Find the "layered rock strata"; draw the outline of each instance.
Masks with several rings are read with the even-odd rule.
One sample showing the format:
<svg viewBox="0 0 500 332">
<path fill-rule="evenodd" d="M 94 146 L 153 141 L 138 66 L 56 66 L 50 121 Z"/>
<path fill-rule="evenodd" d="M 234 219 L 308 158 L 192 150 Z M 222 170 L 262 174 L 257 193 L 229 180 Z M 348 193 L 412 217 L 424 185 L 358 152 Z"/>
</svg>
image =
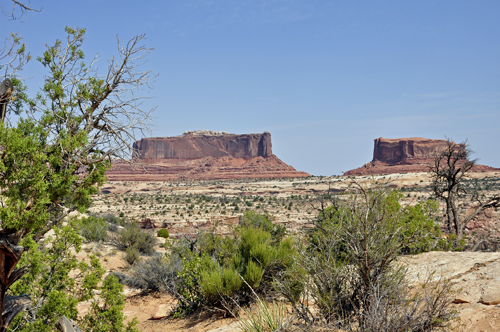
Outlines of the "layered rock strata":
<svg viewBox="0 0 500 332">
<path fill-rule="evenodd" d="M 411 138 L 402 138 L 396 139 L 378 138 L 374 140 L 374 149 L 372 161 L 359 168 L 354 169 L 344 173 L 344 175 L 358 175 L 387 174 L 417 172 L 425 172 L 429 171 L 429 166 L 433 163 L 435 152 L 446 148 L 447 144 L 447 140 L 430 139 L 415 137 Z M 472 170 L 477 172 L 484 171 L 500 171 L 500 169 L 482 165 L 476 165 Z"/>
<path fill-rule="evenodd" d="M 250 178 L 306 177 L 311 175 L 304 172 L 299 172 L 276 157 L 272 152 L 271 134 L 267 132 L 260 134 L 248 134 L 240 135 L 209 131 L 197 131 L 193 132 L 187 132 L 180 136 L 145 138 L 135 142 L 133 146 L 137 156 L 133 166 L 124 162 L 115 162 L 107 174 L 110 181 L 160 181 L 182 179 L 227 179 Z"/>
</svg>

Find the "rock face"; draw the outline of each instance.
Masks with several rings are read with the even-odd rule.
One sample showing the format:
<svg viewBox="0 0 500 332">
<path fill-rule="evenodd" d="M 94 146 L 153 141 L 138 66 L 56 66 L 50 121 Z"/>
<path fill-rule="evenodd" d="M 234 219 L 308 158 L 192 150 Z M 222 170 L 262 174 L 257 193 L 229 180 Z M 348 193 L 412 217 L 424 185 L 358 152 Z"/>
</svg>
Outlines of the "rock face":
<svg viewBox="0 0 500 332">
<path fill-rule="evenodd" d="M 439 140 L 419 138 L 387 139 L 383 138 L 374 139 L 374 148 L 373 161 L 379 161 L 394 165 L 404 162 L 408 163 L 411 159 L 415 160 L 432 158 L 434 152 L 441 149 L 446 148 L 447 142 L 446 140 Z"/>
<path fill-rule="evenodd" d="M 276 157 L 272 152 L 271 134 L 267 132 L 260 134 L 248 134 L 240 135 L 209 131 L 196 131 L 194 132 L 187 132 L 180 136 L 145 138 L 135 142 L 133 146 L 138 157 L 134 160 L 137 164 L 132 167 L 127 163 L 121 162 L 114 163 L 107 174 L 110 181 L 159 181 L 181 179 L 222 179 L 255 178 L 306 177 L 311 175 L 304 172 L 299 172 Z"/>
<path fill-rule="evenodd" d="M 139 158 L 144 161 L 150 160 L 167 159 L 185 159 L 189 160 L 210 157 L 218 158 L 230 156 L 235 158 L 270 157 L 272 154 L 271 133 L 237 135 L 224 133 L 215 135 L 210 131 L 201 131 L 209 134 L 201 134 L 198 132 L 189 132 L 177 137 L 167 137 L 145 138 L 134 143 L 133 147 L 138 153 Z"/>
<path fill-rule="evenodd" d="M 394 139 L 378 138 L 374 140 L 374 147 L 373 160 L 361 167 L 344 173 L 344 175 L 359 175 L 382 174 L 404 173 L 415 172 L 427 172 L 433 161 L 433 157 L 436 152 L 446 147 L 448 141 L 442 140 L 414 137 L 412 138 L 404 138 Z M 472 171 L 498 171 L 499 169 L 477 164 Z"/>
</svg>

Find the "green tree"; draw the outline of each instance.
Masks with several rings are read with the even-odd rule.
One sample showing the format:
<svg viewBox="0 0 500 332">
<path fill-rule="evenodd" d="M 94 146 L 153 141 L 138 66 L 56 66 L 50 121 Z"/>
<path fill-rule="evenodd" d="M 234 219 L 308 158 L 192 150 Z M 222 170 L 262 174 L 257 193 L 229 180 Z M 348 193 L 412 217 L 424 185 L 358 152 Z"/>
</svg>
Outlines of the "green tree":
<svg viewBox="0 0 500 332">
<path fill-rule="evenodd" d="M 402 207 L 399 203 L 401 196 L 400 192 L 388 190 L 382 186 L 368 187 L 357 185 L 346 196 L 339 198 L 337 207 L 326 209 L 319 215 L 317 224 L 310 235 L 306 244 L 300 248 L 300 255 L 292 269 L 286 272 L 289 277 L 277 282 L 277 286 L 290 301 L 297 315 L 308 324 L 322 323 L 346 331 L 429 331 L 435 328 L 446 326 L 455 315 L 450 308 L 450 282 L 442 282 L 435 285 L 429 285 L 421 292 L 409 295 L 409 287 L 404 268 L 398 265 L 397 258 L 402 253 L 428 249 L 429 242 L 434 242 L 434 223 L 427 213 L 433 206 Z M 313 310 L 308 304 L 311 298 L 320 310 Z"/>
<path fill-rule="evenodd" d="M 22 247 L 26 238 L 39 242 L 49 230 L 57 226 L 73 211 L 85 212 L 91 202 L 91 197 L 106 180 L 105 171 L 109 168 L 111 157 L 126 157 L 136 130 L 146 129 L 151 110 L 141 110 L 142 98 L 135 95 L 135 91 L 142 88 L 150 88 L 153 76 L 150 71 L 141 71 L 139 67 L 143 57 L 151 50 L 141 45 L 144 35 L 134 37 L 124 45 L 120 45 L 118 59 L 110 59 L 107 72 L 99 75 L 95 59 L 88 65 L 84 63 L 84 54 L 82 47 L 86 30 L 79 28 L 74 29 L 67 27 L 65 41 L 58 40 L 37 59 L 47 70 L 45 82 L 40 92 L 33 98 L 28 97 L 21 82 L 14 80 L 18 99 L 17 108 L 26 111 L 16 124 L 0 124 L 0 199 L 2 203 L 0 209 L 0 312 L 3 312 L 8 287 L 29 271 L 26 267 L 16 268 L 23 252 L 30 247 Z M 11 318 L 0 316 L 0 331 L 6 331 Z"/>
</svg>

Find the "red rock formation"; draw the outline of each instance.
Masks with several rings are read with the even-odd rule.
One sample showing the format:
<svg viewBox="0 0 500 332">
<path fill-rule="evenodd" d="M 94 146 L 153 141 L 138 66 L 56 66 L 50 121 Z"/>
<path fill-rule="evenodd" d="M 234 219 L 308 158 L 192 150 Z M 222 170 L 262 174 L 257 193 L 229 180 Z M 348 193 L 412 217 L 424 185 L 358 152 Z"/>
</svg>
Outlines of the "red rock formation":
<svg viewBox="0 0 500 332">
<path fill-rule="evenodd" d="M 272 150 L 271 137 L 270 133 L 237 135 L 233 134 L 219 134 L 209 131 L 202 131 L 200 132 L 188 132 L 176 137 L 167 137 L 145 138 L 134 143 L 133 147 L 138 153 L 139 158 L 144 162 L 153 161 L 160 159 L 199 159 L 205 157 L 212 157 L 217 158 L 229 156 L 236 158 L 267 157 L 272 156 Z"/>
<path fill-rule="evenodd" d="M 199 131 L 197 132 L 189 132 L 177 137 L 167 137 L 145 138 L 133 144 L 138 156 L 137 163 L 133 168 L 127 163 L 121 162 L 114 163 L 107 173 L 109 180 L 122 181 L 159 181 L 181 179 L 222 179 L 255 178 L 306 177 L 311 175 L 304 172 L 298 172 L 291 166 L 284 163 L 272 153 L 271 133 L 238 135 L 208 131 Z"/>
<path fill-rule="evenodd" d="M 433 161 L 433 157 L 436 151 L 446 148 L 447 140 L 429 139 L 415 137 L 411 138 L 390 139 L 382 138 L 374 139 L 374 147 L 373 160 L 361 167 L 344 173 L 344 175 L 359 175 L 382 174 L 404 173 L 415 172 L 427 172 Z M 473 170 L 477 172 L 482 171 L 499 171 L 500 169 L 482 165 L 476 165 Z"/>
</svg>

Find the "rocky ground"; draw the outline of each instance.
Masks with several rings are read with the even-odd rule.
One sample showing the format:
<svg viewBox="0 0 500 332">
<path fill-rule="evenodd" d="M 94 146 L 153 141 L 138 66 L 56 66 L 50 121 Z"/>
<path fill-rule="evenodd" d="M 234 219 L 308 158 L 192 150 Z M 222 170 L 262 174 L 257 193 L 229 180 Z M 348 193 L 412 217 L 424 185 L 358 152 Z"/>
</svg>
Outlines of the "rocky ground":
<svg viewBox="0 0 500 332">
<path fill-rule="evenodd" d="M 90 213 L 110 213 L 135 220 L 150 219 L 154 227 L 166 227 L 174 237 L 194 234 L 204 227 L 226 234 L 246 209 L 268 213 L 290 230 L 299 232 L 303 229 L 309 227 L 321 203 L 320 195 L 340 193 L 356 181 L 386 182 L 391 186 L 399 188 L 405 195 L 406 204 L 414 204 L 417 200 L 430 197 L 430 179 L 427 173 L 411 173 L 370 177 L 362 176 L 354 178 L 340 177 L 318 177 L 283 179 L 253 180 L 150 182 L 109 182 L 96 197 Z M 491 246 L 485 249 L 493 252 L 433 252 L 402 258 L 407 265 L 413 282 L 420 283 L 427 272 L 435 271 L 435 277 L 451 278 L 458 292 L 453 305 L 460 313 L 461 320 L 457 328 L 461 331 L 500 331 L 500 252 Z M 142 331 L 210 331 L 225 327 L 226 331 L 238 330 L 233 319 L 214 316 L 208 313 L 185 320 L 151 320 L 152 314 L 166 312 L 173 306 L 173 300 L 166 294 L 140 294 L 135 290 L 127 288 L 127 302 L 125 311 L 129 318 L 138 317 Z M 482 214 L 468 228 L 468 236 L 487 236 L 490 240 L 500 236 L 500 212 L 493 209 Z M 101 262 L 108 271 L 127 271 L 128 265 L 122 258 L 123 253 L 108 245 L 96 248 L 89 244 L 87 250 L 96 250 L 101 252 Z M 472 175 L 477 178 L 484 193 L 499 192 L 500 172 L 481 172 Z M 79 310 L 86 311 L 84 305 Z"/>
</svg>

